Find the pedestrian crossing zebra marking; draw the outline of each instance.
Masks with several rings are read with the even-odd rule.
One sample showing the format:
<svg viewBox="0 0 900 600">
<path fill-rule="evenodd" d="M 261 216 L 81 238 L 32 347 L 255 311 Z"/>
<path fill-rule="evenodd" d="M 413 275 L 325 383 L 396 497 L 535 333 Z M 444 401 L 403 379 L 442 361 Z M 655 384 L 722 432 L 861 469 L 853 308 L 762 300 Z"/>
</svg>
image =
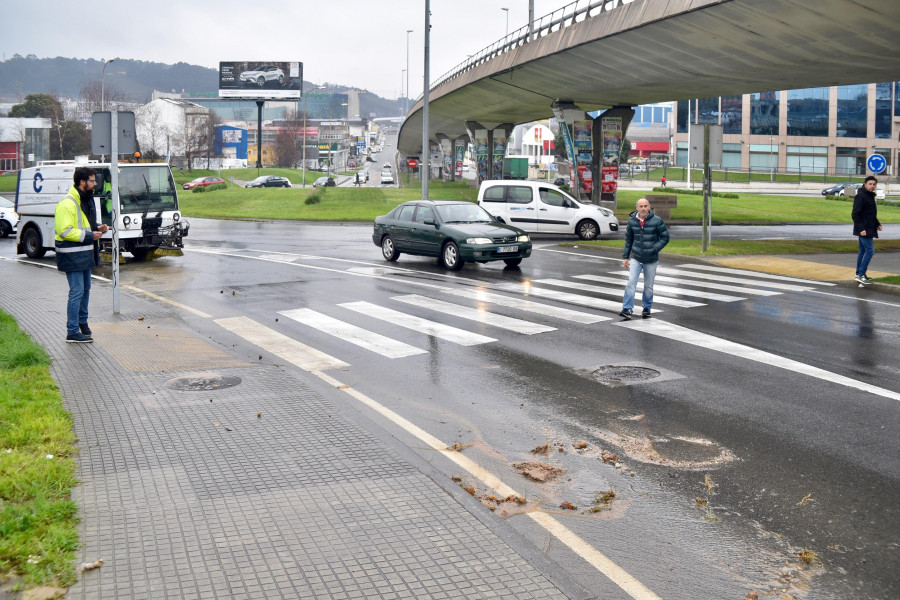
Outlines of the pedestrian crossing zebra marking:
<svg viewBox="0 0 900 600">
<path fill-rule="evenodd" d="M 595 298 L 544 288 L 536 287 L 530 283 L 515 284 L 509 283 L 496 285 L 495 289 L 533 296 L 543 297 L 571 304 L 618 313 L 622 308 L 621 302 L 618 302 Z"/>
<path fill-rule="evenodd" d="M 447 293 L 481 302 L 495 304 L 528 312 L 538 313 L 542 315 L 584 324 L 591 324 L 611 320 L 610 317 L 601 316 L 565 308 L 557 307 L 514 297 L 497 294 L 481 289 L 447 289 Z"/>
<path fill-rule="evenodd" d="M 402 327 L 465 346 L 471 346 L 498 341 L 497 339 L 470 332 L 404 313 L 362 301 L 358 302 L 342 303 L 338 306 Z"/>
<path fill-rule="evenodd" d="M 610 288 L 569 281 L 554 279 L 539 279 L 533 281 L 534 283 L 564 287 L 608 295 L 622 296 L 624 290 L 617 288 Z M 654 294 L 654 304 L 670 305 L 685 308 L 692 308 L 702 306 L 706 304 L 691 301 L 665 297 Z"/>
<path fill-rule="evenodd" d="M 437 311 L 441 313 L 486 324 L 492 326 L 528 335 L 547 332 L 556 330 L 556 328 L 514 318 L 492 313 L 488 311 L 459 305 L 415 294 L 395 297 L 391 299 L 411 305 Z"/>
<path fill-rule="evenodd" d="M 300 366 L 303 370 L 314 371 L 349 367 L 349 364 L 273 330 L 266 327 L 247 317 L 234 317 L 214 320 L 217 324 L 245 339 L 256 346 L 264 349 L 288 362 Z"/>
<path fill-rule="evenodd" d="M 712 280 L 718 282 L 722 282 L 746 284 L 752 283 L 744 278 L 733 277 L 721 275 L 703 273 L 688 269 L 670 268 L 659 267 L 658 273 L 664 275 L 679 275 L 702 280 Z M 757 281 L 753 280 L 752 285 L 788 291 L 809 291 L 814 289 L 810 287 L 772 281 L 761 280 Z"/>
<path fill-rule="evenodd" d="M 660 285 L 656 280 L 654 283 L 654 292 L 669 293 L 696 297 L 725 302 L 732 302 L 746 300 L 746 297 L 733 296 L 698 290 L 693 290 L 677 286 Z M 622 286 L 618 291 L 623 294 L 625 284 L 628 281 L 617 278 L 594 275 L 578 275 L 574 278 L 587 280 L 618 284 Z M 637 287 L 637 291 L 643 291 L 643 283 L 638 283 Z M 656 294 L 653 299 L 656 303 Z"/>
<path fill-rule="evenodd" d="M 769 279 L 780 281 L 798 283 L 806 285 L 834 286 L 834 283 L 772 274 L 751 271 L 744 269 L 740 269 L 717 266 L 686 263 L 677 265 L 678 268 L 682 268 L 740 275 L 745 277 Z"/>
<path fill-rule="evenodd" d="M 427 353 L 427 351 L 382 335 L 336 319 L 308 308 L 301 308 L 292 310 L 280 311 L 279 314 L 303 324 L 358 346 L 377 353 L 389 358 L 399 358 Z"/>
</svg>

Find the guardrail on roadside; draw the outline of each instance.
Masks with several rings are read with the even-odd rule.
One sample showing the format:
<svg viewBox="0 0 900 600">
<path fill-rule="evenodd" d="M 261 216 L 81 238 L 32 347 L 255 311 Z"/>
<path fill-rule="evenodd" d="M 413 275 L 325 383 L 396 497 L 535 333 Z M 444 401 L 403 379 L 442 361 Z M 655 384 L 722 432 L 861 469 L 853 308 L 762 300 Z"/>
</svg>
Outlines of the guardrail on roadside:
<svg viewBox="0 0 900 600">
<path fill-rule="evenodd" d="M 576 23 L 582 22 L 586 19 L 631 3 L 638 0 L 577 0 L 540 18 L 535 20 L 533 31 L 528 24 L 508 34 L 499 40 L 470 56 L 437 79 L 430 89 L 434 89 L 472 69 L 477 67 L 505 53 Z M 424 94 L 420 94 L 415 102 L 421 100 Z"/>
</svg>

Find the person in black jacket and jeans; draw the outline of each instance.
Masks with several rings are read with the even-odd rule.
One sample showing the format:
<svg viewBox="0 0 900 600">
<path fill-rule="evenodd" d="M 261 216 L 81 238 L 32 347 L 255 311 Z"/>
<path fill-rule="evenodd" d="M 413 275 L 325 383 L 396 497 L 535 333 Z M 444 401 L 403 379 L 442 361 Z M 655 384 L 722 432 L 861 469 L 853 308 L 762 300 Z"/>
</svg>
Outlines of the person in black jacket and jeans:
<svg viewBox="0 0 900 600">
<path fill-rule="evenodd" d="M 623 253 L 623 267 L 629 270 L 629 278 L 624 295 L 623 308 L 619 315 L 629 320 L 633 314 L 634 300 L 637 282 L 642 271 L 644 275 L 644 282 L 642 300 L 643 309 L 642 314 L 643 318 L 650 318 L 653 299 L 653 287 L 660 251 L 669 243 L 669 233 L 662 219 L 654 214 L 647 199 L 642 197 L 636 204 L 637 210 L 631 213 L 626 228 L 625 237 L 626 241 Z"/>
<path fill-rule="evenodd" d="M 874 176 L 870 176 L 865 179 L 863 187 L 858 190 L 854 200 L 851 216 L 853 221 L 853 235 L 858 236 L 859 244 L 855 281 L 864 284 L 868 284 L 872 281 L 867 275 L 867 268 L 874 254 L 874 241 L 882 227 L 877 218 L 877 207 L 875 199 L 875 192 L 877 184 L 877 180 Z"/>
</svg>

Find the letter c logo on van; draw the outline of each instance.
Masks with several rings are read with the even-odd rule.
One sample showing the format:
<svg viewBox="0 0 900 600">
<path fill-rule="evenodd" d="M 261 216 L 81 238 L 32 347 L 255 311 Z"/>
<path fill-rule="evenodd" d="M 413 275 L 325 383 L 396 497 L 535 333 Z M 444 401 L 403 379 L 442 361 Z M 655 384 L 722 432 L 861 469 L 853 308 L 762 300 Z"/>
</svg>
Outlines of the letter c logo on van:
<svg viewBox="0 0 900 600">
<path fill-rule="evenodd" d="M 37 172 L 34 177 L 33 188 L 36 193 L 40 193 L 42 189 L 41 182 L 44 180 L 40 172 Z"/>
</svg>

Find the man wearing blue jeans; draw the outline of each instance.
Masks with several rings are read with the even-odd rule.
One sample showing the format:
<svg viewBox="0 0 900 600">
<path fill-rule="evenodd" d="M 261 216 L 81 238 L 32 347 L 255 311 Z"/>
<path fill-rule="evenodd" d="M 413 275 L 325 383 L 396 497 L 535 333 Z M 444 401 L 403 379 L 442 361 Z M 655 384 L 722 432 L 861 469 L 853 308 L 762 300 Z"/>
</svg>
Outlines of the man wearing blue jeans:
<svg viewBox="0 0 900 600">
<path fill-rule="evenodd" d="M 93 191 L 96 184 L 96 173 L 92 168 L 76 167 L 73 178 L 74 183 L 65 198 L 58 203 L 55 210 L 55 248 L 58 269 L 66 273 L 69 287 L 67 310 L 67 343 L 92 343 L 91 331 L 87 322 L 92 268 L 99 265 L 99 246 L 97 241 L 108 229 L 107 225 L 98 225 L 93 200 Z"/>
<path fill-rule="evenodd" d="M 642 318 L 650 318 L 653 299 L 653 286 L 659 258 L 659 253 L 669 241 L 669 234 L 662 219 L 654 214 L 647 199 L 642 198 L 637 201 L 636 210 L 630 214 L 625 233 L 625 245 L 623 253 L 623 267 L 629 270 L 629 277 L 623 300 L 623 309 L 618 315 L 626 319 L 631 319 L 633 312 L 635 294 L 638 279 L 643 271 L 644 279 L 642 301 Z"/>
<path fill-rule="evenodd" d="M 859 244 L 855 281 L 864 285 L 870 284 L 871 280 L 867 275 L 867 268 L 874 254 L 874 241 L 882 227 L 877 218 L 877 205 L 875 200 L 877 181 L 876 177 L 870 176 L 865 179 L 863 187 L 858 190 L 854 200 L 851 216 L 853 223 L 853 235 L 858 236 Z"/>
</svg>

